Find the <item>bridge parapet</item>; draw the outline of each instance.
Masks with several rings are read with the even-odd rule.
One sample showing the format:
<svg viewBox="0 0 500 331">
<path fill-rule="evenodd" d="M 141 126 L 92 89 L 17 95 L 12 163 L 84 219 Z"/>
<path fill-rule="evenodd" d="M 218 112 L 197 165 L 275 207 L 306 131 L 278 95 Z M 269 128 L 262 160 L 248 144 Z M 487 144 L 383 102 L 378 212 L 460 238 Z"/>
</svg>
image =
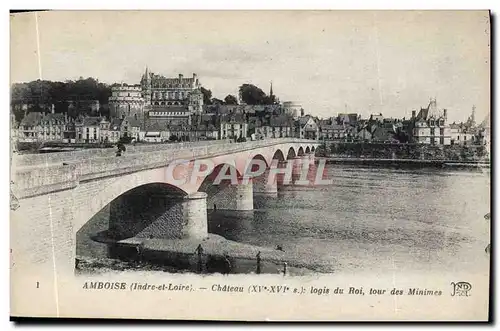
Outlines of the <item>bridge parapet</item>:
<svg viewBox="0 0 500 331">
<path fill-rule="evenodd" d="M 110 176 L 116 176 L 122 174 L 163 167 L 175 160 L 190 160 L 240 152 L 247 150 L 283 144 L 319 144 L 315 141 L 292 138 L 279 138 L 239 143 L 222 143 L 194 145 L 189 148 L 185 145 L 161 150 L 130 154 L 126 152 L 120 158 L 114 155 L 106 157 L 85 158 L 81 157 L 75 159 L 76 152 L 72 154 L 70 160 L 62 159 L 58 164 L 41 164 L 37 167 L 21 168 L 17 169 L 14 181 L 14 190 L 18 198 L 27 197 L 57 190 L 67 189 L 75 186 L 80 182 Z"/>
<path fill-rule="evenodd" d="M 80 161 L 81 159 L 114 157 L 116 153 L 116 148 L 91 148 L 93 149 L 88 149 L 65 152 L 34 154 L 26 154 L 16 155 L 16 167 L 28 167 L 37 165 L 54 164 L 58 164 L 64 162 Z M 126 154 L 136 154 L 166 150 L 179 150 L 196 147 L 228 144 L 227 140 L 214 140 L 210 141 L 189 142 L 181 143 L 169 143 L 140 145 L 126 145 Z"/>
</svg>

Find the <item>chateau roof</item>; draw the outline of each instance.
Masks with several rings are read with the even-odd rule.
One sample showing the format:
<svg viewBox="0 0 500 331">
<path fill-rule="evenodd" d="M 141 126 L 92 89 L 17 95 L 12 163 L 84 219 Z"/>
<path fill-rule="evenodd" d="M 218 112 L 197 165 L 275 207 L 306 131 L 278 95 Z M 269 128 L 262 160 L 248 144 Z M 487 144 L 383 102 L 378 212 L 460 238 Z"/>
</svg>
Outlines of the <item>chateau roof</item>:
<svg viewBox="0 0 500 331">
<path fill-rule="evenodd" d="M 172 77 L 166 77 L 162 75 L 153 74 L 152 73 L 151 78 L 153 82 L 160 82 L 168 84 L 177 84 L 181 83 L 181 79 L 178 77 L 174 78 Z M 183 77 L 182 79 L 182 83 L 187 84 L 191 84 L 195 83 L 195 79 L 192 77 Z"/>
</svg>

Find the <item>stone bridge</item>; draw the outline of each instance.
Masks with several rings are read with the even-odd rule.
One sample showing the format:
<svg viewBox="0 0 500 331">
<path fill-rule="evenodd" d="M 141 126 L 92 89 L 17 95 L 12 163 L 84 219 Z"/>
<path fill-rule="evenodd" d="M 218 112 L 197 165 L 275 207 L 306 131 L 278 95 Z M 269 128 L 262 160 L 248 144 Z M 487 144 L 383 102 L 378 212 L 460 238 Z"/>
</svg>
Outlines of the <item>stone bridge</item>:
<svg viewBox="0 0 500 331">
<path fill-rule="evenodd" d="M 195 143 L 131 146 L 118 158 L 112 149 L 87 150 L 70 152 L 14 156 L 12 160 L 11 191 L 18 203 L 16 207 L 11 207 L 11 233 L 16 235 L 11 240 L 12 260 L 18 267 L 31 265 L 46 264 L 55 268 L 73 268 L 76 254 L 76 237 L 78 232 L 95 215 L 104 211 L 109 214 L 109 233 L 117 239 L 133 237 L 202 238 L 207 236 L 207 209 L 253 210 L 253 194 L 276 195 L 278 186 L 290 179 L 286 176 L 269 182 L 269 173 L 285 167 L 291 170 L 292 175 L 297 175 L 301 168 L 295 161 L 300 160 L 300 164 L 310 164 L 318 145 L 317 141 L 286 138 L 240 143 L 229 143 L 225 141 L 215 141 Z M 265 165 L 265 172 L 256 173 L 256 160 Z M 224 178 L 219 183 L 213 182 L 218 178 Z"/>
</svg>

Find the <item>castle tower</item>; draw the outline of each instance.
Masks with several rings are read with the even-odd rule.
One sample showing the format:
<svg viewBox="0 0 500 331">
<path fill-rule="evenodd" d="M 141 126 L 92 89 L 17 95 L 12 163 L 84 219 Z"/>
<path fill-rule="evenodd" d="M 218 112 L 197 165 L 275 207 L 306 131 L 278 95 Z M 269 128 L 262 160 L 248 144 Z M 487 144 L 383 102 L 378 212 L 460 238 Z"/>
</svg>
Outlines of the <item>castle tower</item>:
<svg viewBox="0 0 500 331">
<path fill-rule="evenodd" d="M 189 94 L 189 99 L 188 108 L 190 113 L 192 113 L 201 114 L 203 109 L 203 93 L 199 90 L 201 89 L 196 89 Z"/>
<path fill-rule="evenodd" d="M 145 104 L 148 105 L 151 103 L 151 74 L 149 71 L 147 65 L 145 71 L 145 72 L 142 77 L 141 81 L 141 85 L 143 92 L 143 96 Z"/>
</svg>

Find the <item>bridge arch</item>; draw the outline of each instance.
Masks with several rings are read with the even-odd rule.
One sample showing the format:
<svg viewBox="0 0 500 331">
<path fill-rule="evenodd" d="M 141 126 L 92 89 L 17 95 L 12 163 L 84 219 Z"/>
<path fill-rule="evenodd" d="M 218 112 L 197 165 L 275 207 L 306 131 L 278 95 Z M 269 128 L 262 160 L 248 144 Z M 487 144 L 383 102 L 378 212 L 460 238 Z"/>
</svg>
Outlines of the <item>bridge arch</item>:
<svg viewBox="0 0 500 331">
<path fill-rule="evenodd" d="M 311 148 L 311 152 L 314 153 L 315 153 L 316 148 L 315 148 L 314 144 Z"/>
<path fill-rule="evenodd" d="M 308 145 L 305 150 L 305 153 L 308 154 L 311 152 L 310 148 Z"/>
<path fill-rule="evenodd" d="M 76 256 L 84 256 L 88 254 L 87 248 L 90 241 L 106 242 L 123 240 L 129 238 L 182 238 L 185 225 L 183 217 L 183 203 L 187 193 L 178 187 L 162 182 L 151 182 L 133 188 L 119 194 L 110 201 L 104 204 L 107 200 L 102 200 L 103 207 L 93 215 L 87 216 L 75 230 Z M 93 244 L 92 246 L 107 249 L 105 245 L 99 245 Z"/>
<path fill-rule="evenodd" d="M 211 173 L 207 175 L 199 187 L 198 191 L 203 192 L 207 194 L 207 200 L 206 205 L 208 210 L 253 210 L 253 192 L 251 180 L 245 181 L 240 171 L 233 165 L 227 163 L 223 163 L 216 166 Z"/>
<path fill-rule="evenodd" d="M 294 148 L 292 147 L 290 147 L 287 153 L 287 155 L 286 160 L 291 159 L 297 156 L 297 155 Z"/>
<path fill-rule="evenodd" d="M 281 149 L 277 149 L 274 153 L 271 159 L 272 160 L 285 161 L 286 159 L 284 154 L 282 150 Z"/>
<path fill-rule="evenodd" d="M 302 146 L 300 146 L 297 152 L 297 156 L 303 156 L 305 154 L 304 150 Z"/>
</svg>

